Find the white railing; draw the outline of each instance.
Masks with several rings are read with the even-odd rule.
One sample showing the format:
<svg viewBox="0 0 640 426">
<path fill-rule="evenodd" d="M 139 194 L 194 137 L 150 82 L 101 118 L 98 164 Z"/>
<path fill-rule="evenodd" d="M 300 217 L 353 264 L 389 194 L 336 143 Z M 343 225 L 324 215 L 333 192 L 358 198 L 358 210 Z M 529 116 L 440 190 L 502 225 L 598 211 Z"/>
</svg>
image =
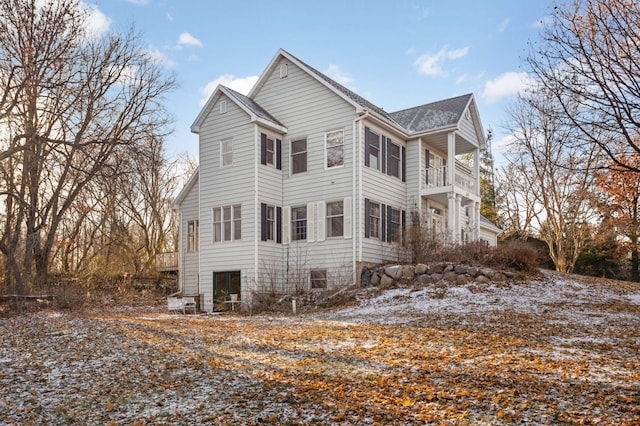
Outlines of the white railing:
<svg viewBox="0 0 640 426">
<path fill-rule="evenodd" d="M 178 252 L 166 252 L 164 253 L 160 253 L 156 254 L 156 268 L 158 272 L 178 270 Z"/>
<path fill-rule="evenodd" d="M 455 177 L 455 186 L 469 192 L 475 192 L 476 188 L 476 181 L 474 177 L 463 172 L 456 170 Z"/>
<path fill-rule="evenodd" d="M 450 185 L 448 175 L 447 166 L 441 166 L 437 167 L 433 167 L 425 168 L 423 174 L 424 178 L 422 184 L 422 188 L 438 188 L 448 186 Z M 468 173 L 465 169 L 456 168 L 454 182 L 455 186 L 468 192 L 476 193 L 477 187 L 476 178 Z"/>
<path fill-rule="evenodd" d="M 432 167 L 426 168 L 424 174 L 425 178 L 424 183 L 426 188 L 435 188 L 439 187 L 448 186 L 448 179 L 447 166 L 442 166 L 438 167 Z"/>
</svg>

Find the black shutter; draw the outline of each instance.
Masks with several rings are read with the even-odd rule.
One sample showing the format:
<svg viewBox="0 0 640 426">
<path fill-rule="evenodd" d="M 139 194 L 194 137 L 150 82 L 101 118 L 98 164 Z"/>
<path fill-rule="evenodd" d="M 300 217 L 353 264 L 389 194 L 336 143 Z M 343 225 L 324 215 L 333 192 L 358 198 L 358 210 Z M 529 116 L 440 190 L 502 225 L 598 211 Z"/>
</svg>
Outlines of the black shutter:
<svg viewBox="0 0 640 426">
<path fill-rule="evenodd" d="M 267 135 L 263 133 L 261 135 L 261 147 L 260 145 L 261 153 L 261 160 L 260 160 L 262 165 L 266 165 L 267 163 Z"/>
<path fill-rule="evenodd" d="M 384 135 L 381 138 L 381 153 L 380 157 L 381 169 L 380 169 L 382 173 L 386 173 L 386 165 L 387 139 Z"/>
<path fill-rule="evenodd" d="M 364 156 L 365 154 L 364 162 L 365 166 L 369 167 L 370 165 L 370 147 L 371 143 L 372 133 L 368 127 L 365 127 L 365 151 Z"/>
<path fill-rule="evenodd" d="M 282 142 L 280 139 L 276 139 L 276 168 L 279 170 L 281 170 L 282 166 L 281 157 L 281 148 Z"/>
<path fill-rule="evenodd" d="M 386 211 L 387 213 L 386 206 L 383 204 L 380 205 L 381 217 L 381 241 L 385 241 L 387 240 L 386 235 L 387 231 L 386 220 Z"/>
<path fill-rule="evenodd" d="M 430 166 L 429 161 L 429 157 L 430 153 L 428 149 L 426 150 L 425 151 L 425 182 L 428 186 L 429 182 L 429 168 Z"/>
<path fill-rule="evenodd" d="M 276 207 L 276 242 L 278 243 L 282 243 L 282 208 L 280 207 Z"/>
<path fill-rule="evenodd" d="M 402 241 L 403 243 L 405 239 L 406 227 L 406 212 L 407 211 L 403 210 L 401 212 L 401 223 Z"/>
<path fill-rule="evenodd" d="M 370 236 L 370 225 L 371 221 L 370 214 L 370 203 L 369 199 L 365 199 L 365 209 L 364 207 L 365 213 L 365 225 L 364 234 L 365 238 L 369 238 Z"/>
<path fill-rule="evenodd" d="M 261 240 L 263 241 L 267 241 L 267 204 L 263 203 L 261 203 Z"/>
<path fill-rule="evenodd" d="M 393 241 L 396 236 L 392 234 L 392 226 L 393 228 L 392 219 L 392 210 L 393 210 L 392 206 L 388 205 L 387 208 L 387 241 Z"/>
<path fill-rule="evenodd" d="M 406 149 L 403 145 L 401 153 L 401 162 L 402 172 L 401 170 L 402 180 L 404 182 L 406 182 Z"/>
</svg>

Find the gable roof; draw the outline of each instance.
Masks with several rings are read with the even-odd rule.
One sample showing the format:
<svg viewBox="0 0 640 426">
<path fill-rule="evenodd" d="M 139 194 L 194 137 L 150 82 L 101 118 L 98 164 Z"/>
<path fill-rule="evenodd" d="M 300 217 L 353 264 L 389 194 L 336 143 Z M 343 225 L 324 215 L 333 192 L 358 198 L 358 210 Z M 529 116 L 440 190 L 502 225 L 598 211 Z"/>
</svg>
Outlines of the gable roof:
<svg viewBox="0 0 640 426">
<path fill-rule="evenodd" d="M 259 118 L 261 118 L 279 126 L 286 127 L 281 123 L 258 104 L 252 99 L 232 89 L 222 85 L 222 88 L 229 97 L 235 98 L 237 102 L 241 103 L 245 108 L 247 110 L 252 114 Z"/>
<path fill-rule="evenodd" d="M 354 106 L 358 112 L 368 111 L 374 113 L 385 121 L 401 130 L 404 130 L 384 109 L 370 102 L 362 97 L 296 57 L 283 49 L 279 49 L 275 56 L 265 70 L 261 75 L 249 94 L 249 98 L 253 98 L 264 84 L 282 56 L 283 57 L 305 71 L 312 77 L 331 90 L 346 101 Z"/>
<path fill-rule="evenodd" d="M 218 98 L 224 94 L 250 116 L 250 122 L 256 122 L 286 134 L 287 128 L 252 99 L 223 85 L 218 85 L 212 94 L 194 122 L 191 127 L 192 133 L 199 133 L 200 127 L 212 109 Z"/>
<path fill-rule="evenodd" d="M 419 133 L 434 129 L 452 126 L 457 124 L 472 99 L 472 93 L 459 96 L 391 113 L 391 117 L 410 133 Z"/>
<path fill-rule="evenodd" d="M 172 204 L 172 209 L 179 209 L 181 204 L 190 192 L 199 178 L 199 166 L 193 173 L 189 178 L 184 186 L 180 191 L 177 196 L 174 200 Z"/>
</svg>

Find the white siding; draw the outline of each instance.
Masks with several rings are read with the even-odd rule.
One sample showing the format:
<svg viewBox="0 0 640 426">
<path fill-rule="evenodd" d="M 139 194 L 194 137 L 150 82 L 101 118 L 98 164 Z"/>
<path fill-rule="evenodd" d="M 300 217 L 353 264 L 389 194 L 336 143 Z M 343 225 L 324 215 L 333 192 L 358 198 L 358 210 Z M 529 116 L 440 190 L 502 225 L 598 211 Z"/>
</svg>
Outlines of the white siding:
<svg viewBox="0 0 640 426">
<path fill-rule="evenodd" d="M 278 63 L 260 90 L 254 97 L 255 101 L 287 127 L 289 133 L 282 138 L 282 182 L 279 188 L 271 187 L 273 180 L 269 177 L 269 185 L 260 184 L 260 198 L 277 200 L 276 189 L 280 190 L 282 207 L 306 206 L 312 203 L 338 201 L 353 196 L 353 123 L 357 116 L 355 108 L 326 87 L 290 62 L 287 78 L 280 78 Z M 299 275 L 306 277 L 311 268 L 328 269 L 328 286 L 342 285 L 353 275 L 353 259 L 352 240 L 348 238 L 329 238 L 318 242 L 316 232 L 316 240 L 298 241 L 282 245 L 282 264 L 285 287 L 292 289 L 299 284 L 300 279 L 291 279 L 295 269 L 304 269 Z M 326 169 L 325 146 L 325 132 L 343 130 L 343 140 L 344 166 Z M 290 140 L 307 138 L 307 172 L 290 175 Z M 263 259 L 273 263 L 274 247 L 266 243 L 260 243 L 260 264 L 264 264 Z M 315 223 L 315 229 L 324 227 L 324 223 Z M 308 223 L 312 220 L 308 210 Z M 289 274 L 285 273 L 288 265 Z"/>
<path fill-rule="evenodd" d="M 388 175 L 377 169 L 362 166 L 362 196 L 359 202 L 359 209 L 364 209 L 364 199 L 366 198 L 376 202 L 409 212 L 407 205 L 407 184 L 399 178 Z M 375 238 L 364 238 L 364 226 L 365 220 L 363 212 L 359 233 L 362 237 L 362 254 L 361 261 L 366 262 L 379 263 L 385 261 L 396 261 L 400 259 L 402 251 L 397 243 L 384 242 Z M 405 142 L 370 123 L 363 123 L 377 134 L 384 135 L 392 138 L 393 142 L 401 146 L 406 146 Z M 407 168 L 407 180 L 414 178 Z"/>
<path fill-rule="evenodd" d="M 478 139 L 476 131 L 475 124 L 472 118 L 473 116 L 468 109 L 466 110 L 461 119 L 459 123 L 459 128 L 458 133 L 464 138 L 478 147 L 480 145 L 480 141 Z"/>
<path fill-rule="evenodd" d="M 199 194 L 199 178 L 194 184 L 191 189 L 182 202 L 180 206 L 181 227 L 180 244 L 181 268 L 179 272 L 180 275 L 181 289 L 183 295 L 198 295 L 199 252 L 187 252 L 188 242 L 188 222 L 198 220 L 199 218 L 198 202 Z"/>
<path fill-rule="evenodd" d="M 204 306 L 206 310 L 213 310 L 213 272 L 241 271 L 241 300 L 249 297 L 254 269 L 253 249 L 255 236 L 254 179 L 254 167 L 258 140 L 255 140 L 255 125 L 249 122 L 249 116 L 231 100 L 227 99 L 227 113 L 221 114 L 217 102 L 200 127 L 200 228 L 201 232 L 200 247 L 200 293 L 204 294 Z M 241 204 L 242 235 L 239 241 L 230 241 L 213 242 L 212 216 L 214 207 L 228 206 Z M 233 148 L 233 158 L 232 165 L 221 167 L 220 154 L 220 141 L 232 138 Z"/>
</svg>

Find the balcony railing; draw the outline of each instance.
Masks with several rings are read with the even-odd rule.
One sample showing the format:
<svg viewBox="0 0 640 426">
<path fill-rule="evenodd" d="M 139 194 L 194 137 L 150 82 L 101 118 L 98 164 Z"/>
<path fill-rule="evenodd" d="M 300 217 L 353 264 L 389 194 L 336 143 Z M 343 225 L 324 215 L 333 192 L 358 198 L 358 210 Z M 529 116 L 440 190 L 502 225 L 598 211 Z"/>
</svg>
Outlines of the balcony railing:
<svg viewBox="0 0 640 426">
<path fill-rule="evenodd" d="M 431 167 L 424 169 L 424 175 L 423 188 L 437 188 L 449 186 L 449 176 L 447 171 L 448 167 L 446 166 L 440 166 L 438 167 Z M 477 189 L 476 179 L 471 175 L 463 167 L 456 167 L 454 182 L 455 186 L 465 191 L 475 193 Z"/>
<path fill-rule="evenodd" d="M 178 268 L 178 252 L 166 252 L 164 253 L 160 253 L 156 255 L 156 267 L 157 271 L 162 272 L 176 271 Z"/>
</svg>

